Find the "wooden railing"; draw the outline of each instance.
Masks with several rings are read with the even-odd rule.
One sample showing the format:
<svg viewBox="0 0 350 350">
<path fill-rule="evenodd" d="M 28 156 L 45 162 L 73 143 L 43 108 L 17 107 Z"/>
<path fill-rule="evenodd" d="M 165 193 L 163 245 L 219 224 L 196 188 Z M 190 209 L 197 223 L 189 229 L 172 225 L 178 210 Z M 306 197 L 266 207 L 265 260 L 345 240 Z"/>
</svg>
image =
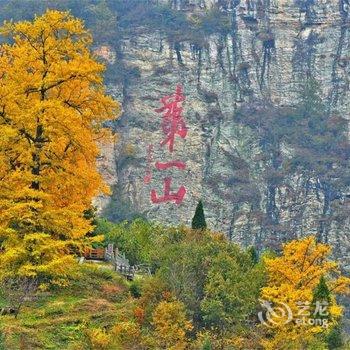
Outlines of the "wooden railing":
<svg viewBox="0 0 350 350">
<path fill-rule="evenodd" d="M 110 262 L 114 265 L 114 270 L 118 272 L 128 279 L 133 281 L 135 273 L 142 274 L 151 274 L 151 270 L 147 264 L 143 264 L 132 266 L 134 265 L 130 265 L 129 260 L 125 256 L 125 254 L 121 253 L 118 248 L 114 248 L 114 244 L 108 244 L 107 248 L 101 248 L 91 249 L 84 254 L 85 259 L 101 260 L 105 260 Z"/>
</svg>

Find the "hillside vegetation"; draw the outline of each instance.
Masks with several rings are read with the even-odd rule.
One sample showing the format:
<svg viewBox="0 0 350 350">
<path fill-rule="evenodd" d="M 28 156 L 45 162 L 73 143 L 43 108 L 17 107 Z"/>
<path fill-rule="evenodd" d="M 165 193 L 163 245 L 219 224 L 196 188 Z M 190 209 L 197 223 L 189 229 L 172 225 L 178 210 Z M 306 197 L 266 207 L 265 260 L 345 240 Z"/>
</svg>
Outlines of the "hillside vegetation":
<svg viewBox="0 0 350 350">
<path fill-rule="evenodd" d="M 260 258 L 251 247 L 245 251 L 227 240 L 223 235 L 203 230 L 193 230 L 183 227 L 165 228 L 160 225 L 137 220 L 132 223 L 113 224 L 100 219 L 95 234 L 105 231 L 107 241 L 117 244 L 122 249 L 133 264 L 146 264 L 151 268 L 152 275 L 137 275 L 133 281 L 128 281 L 113 271 L 108 263 L 85 263 L 78 265 L 65 288 L 53 286 L 44 291 L 39 291 L 27 297 L 17 317 L 12 314 L 0 316 L 2 348 L 7 350 L 24 349 L 126 349 L 175 349 L 327 349 L 346 349 L 345 340 L 340 331 L 342 309 L 335 300 L 335 295 L 347 292 L 348 279 L 340 276 L 335 278 L 336 264 L 327 259 L 330 250 L 328 246 L 316 243 L 312 237 L 287 244 L 281 254 L 266 253 Z M 259 312 L 266 312 L 260 300 L 270 300 L 277 306 L 287 302 L 294 315 L 298 315 L 298 300 L 315 305 L 318 300 L 329 300 L 326 318 L 327 328 L 308 324 L 301 325 L 293 322 L 285 324 L 283 319 L 276 318 L 277 326 L 272 328 L 261 323 L 258 317 Z M 15 302 L 10 291 L 3 288 L 2 306 L 4 310 Z"/>
</svg>

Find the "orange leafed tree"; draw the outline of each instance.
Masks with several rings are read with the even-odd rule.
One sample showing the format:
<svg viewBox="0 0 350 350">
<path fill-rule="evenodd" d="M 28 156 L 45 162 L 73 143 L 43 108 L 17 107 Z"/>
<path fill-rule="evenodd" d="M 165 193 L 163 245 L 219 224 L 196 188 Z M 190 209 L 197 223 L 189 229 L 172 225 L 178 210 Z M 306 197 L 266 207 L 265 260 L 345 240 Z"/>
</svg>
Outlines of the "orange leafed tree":
<svg viewBox="0 0 350 350">
<path fill-rule="evenodd" d="M 63 282 L 74 260 L 72 253 L 89 243 L 86 235 L 92 228 L 91 222 L 84 216 L 84 212 L 90 206 L 92 198 L 106 188 L 96 168 L 96 158 L 99 152 L 96 141 L 107 138 L 108 134 L 102 123 L 119 115 L 120 105 L 105 93 L 102 75 L 105 68 L 91 53 L 89 49 L 93 39 L 80 20 L 73 17 L 67 12 L 47 11 L 43 16 L 37 17 L 31 22 L 5 23 L 0 33 L 9 39 L 0 46 L 0 233 L 1 247 L 0 262 L 1 268 L 0 277 L 5 278 L 13 276 L 29 278 L 44 276 L 58 283 Z"/>
</svg>

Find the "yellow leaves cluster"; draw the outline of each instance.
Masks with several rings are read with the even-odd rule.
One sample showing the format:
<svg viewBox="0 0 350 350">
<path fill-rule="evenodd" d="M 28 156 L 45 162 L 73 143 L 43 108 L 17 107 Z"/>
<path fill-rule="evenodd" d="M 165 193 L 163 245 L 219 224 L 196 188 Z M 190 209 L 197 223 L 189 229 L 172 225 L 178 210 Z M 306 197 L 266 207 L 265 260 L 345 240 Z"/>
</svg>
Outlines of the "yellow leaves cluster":
<svg viewBox="0 0 350 350">
<path fill-rule="evenodd" d="M 93 39 L 80 20 L 74 18 L 68 12 L 48 11 L 42 16 L 36 17 L 33 22 L 6 23 L 0 33 L 13 39 L 13 43 L 0 45 L 0 234 L 3 250 L 0 261 L 4 271 L 0 274 L 15 273 L 26 275 L 64 275 L 64 267 L 71 265 L 72 259 L 64 257 L 70 252 L 77 251 L 86 241 L 85 236 L 92 228 L 91 224 L 84 216 L 84 212 L 90 205 L 93 197 L 106 188 L 96 168 L 96 158 L 99 153 L 96 141 L 108 138 L 108 133 L 102 125 L 107 120 L 118 117 L 121 108 L 105 92 L 102 76 L 105 67 L 96 60 L 88 48 Z"/>
<path fill-rule="evenodd" d="M 161 301 L 157 306 L 153 313 L 152 322 L 155 330 L 154 334 L 157 344 L 160 348 L 165 348 L 171 350 L 177 350 L 186 349 L 188 343 L 187 338 L 187 334 L 193 327 L 191 322 L 186 317 L 186 310 L 183 303 L 175 300 L 176 301 Z"/>
<path fill-rule="evenodd" d="M 140 343 L 141 332 L 140 325 L 132 321 L 124 321 L 122 322 L 118 322 L 113 328 L 111 334 L 113 335 L 113 339 L 119 344 L 126 346 L 132 344 L 137 345 L 137 343 Z"/>
<path fill-rule="evenodd" d="M 110 349 L 111 339 L 111 337 L 106 331 L 99 328 L 95 328 L 87 331 L 88 338 L 90 342 L 91 348 L 94 350 L 99 350 Z"/>
<path fill-rule="evenodd" d="M 298 288 L 302 287 L 312 287 L 317 284 L 321 276 L 336 269 L 337 265 L 335 262 L 327 260 L 331 250 L 330 246 L 323 244 L 317 244 L 314 237 L 310 236 L 302 240 L 291 241 L 283 246 L 283 255 L 280 257 L 270 259 L 266 257 L 265 262 L 269 272 L 269 281 L 275 285 L 280 285 L 286 283 L 293 285 Z"/>
<path fill-rule="evenodd" d="M 316 242 L 315 237 L 311 236 L 300 240 L 291 241 L 283 246 L 283 255 L 273 258 L 265 258 L 265 263 L 268 274 L 268 285 L 261 290 L 261 298 L 271 303 L 276 307 L 285 304 L 290 308 L 294 317 L 293 322 L 276 324 L 273 329 L 269 330 L 271 337 L 263 341 L 263 345 L 265 349 L 283 349 L 283 344 L 293 343 L 296 349 L 301 348 L 311 340 L 315 334 L 326 332 L 327 329 L 319 325 L 305 324 L 300 324 L 294 320 L 300 313 L 299 302 L 305 304 L 311 305 L 313 300 L 313 292 L 318 284 L 322 276 L 327 277 L 328 287 L 333 294 L 331 297 L 331 303 L 327 309 L 330 317 L 329 329 L 337 322 L 342 313 L 342 309 L 336 302 L 334 293 L 346 293 L 349 291 L 350 279 L 340 275 L 337 263 L 328 259 L 331 253 L 331 249 L 329 245 Z"/>
</svg>

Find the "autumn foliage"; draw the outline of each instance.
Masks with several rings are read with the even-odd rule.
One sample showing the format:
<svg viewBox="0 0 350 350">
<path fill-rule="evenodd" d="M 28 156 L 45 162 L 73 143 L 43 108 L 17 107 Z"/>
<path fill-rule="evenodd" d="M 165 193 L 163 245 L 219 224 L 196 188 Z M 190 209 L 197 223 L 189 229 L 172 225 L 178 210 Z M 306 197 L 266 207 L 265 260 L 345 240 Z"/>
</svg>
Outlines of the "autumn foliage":
<svg viewBox="0 0 350 350">
<path fill-rule="evenodd" d="M 81 22 L 66 12 L 49 11 L 31 22 L 5 23 L 0 32 L 5 38 L 0 48 L 0 282 L 1 302 L 22 304 L 31 297 L 34 306 L 23 321 L 0 317 L 0 344 L 17 344 L 3 348 L 32 348 L 30 333 L 38 343 L 46 336 L 46 342 L 56 342 L 58 335 L 51 336 L 60 323 L 63 330 L 59 342 L 44 348 L 96 349 L 207 350 L 252 349 L 281 350 L 328 349 L 341 340 L 340 324 L 343 310 L 335 297 L 349 292 L 350 279 L 341 275 L 339 265 L 330 259 L 331 249 L 329 245 L 320 243 L 312 236 L 286 243 L 280 255 L 274 252 L 241 248 L 220 233 L 207 230 L 201 201 L 197 208 L 192 229 L 183 226 L 167 227 L 139 219 L 118 224 L 95 218 L 96 228 L 87 212 L 95 195 L 108 190 L 96 168 L 96 159 L 99 153 L 98 144 L 112 137 L 104 126 L 104 122 L 118 116 L 121 106 L 105 93 L 102 76 L 105 68 L 91 53 L 92 37 Z M 105 234 L 105 244 L 112 243 L 126 255 L 132 265 L 145 268 L 132 282 L 126 281 L 105 263 L 100 266 L 81 264 L 72 275 L 77 255 L 87 246 L 101 239 L 101 233 Z M 328 325 L 297 322 L 299 317 L 308 321 L 316 312 L 319 302 L 327 302 L 327 313 L 318 316 Z M 33 295 L 53 285 L 41 306 Z M 290 308 L 292 319 L 278 319 L 281 305 Z M 273 221 L 279 216 L 272 205 L 266 216 Z M 69 285 L 73 294 L 65 296 L 58 286 Z M 46 327 L 46 332 L 27 332 L 33 326 Z M 261 322 L 262 308 L 267 305 L 271 308 L 265 314 L 266 322 Z M 301 303 L 311 315 L 299 313 Z M 328 236 L 322 224 L 319 238 Z M 271 181 L 271 188 L 275 190 L 278 184 Z M 288 135 L 293 142 L 297 132 Z M 310 174 L 317 170 L 309 166 Z M 277 233 L 276 221 L 272 232 Z"/>
<path fill-rule="evenodd" d="M 264 259 L 268 276 L 267 286 L 263 287 L 261 294 L 262 299 L 271 302 L 273 306 L 288 305 L 292 312 L 294 318 L 291 322 L 285 323 L 286 320 L 274 320 L 273 328 L 267 332 L 271 335 L 262 341 L 265 349 L 284 349 L 285 344 L 294 344 L 296 349 L 303 349 L 314 341 L 315 335 L 325 334 L 333 329 L 338 323 L 342 314 L 342 307 L 338 305 L 335 298 L 336 294 L 343 294 L 349 292 L 350 279 L 341 275 L 337 263 L 329 259 L 331 249 L 329 245 L 316 242 L 315 237 L 311 236 L 300 240 L 292 241 L 284 245 L 282 256 Z M 317 291 L 321 288 L 328 290 L 325 283 L 330 287 L 327 297 L 319 298 L 329 300 L 317 300 L 317 302 L 327 302 L 324 312 L 328 317 L 327 327 L 309 321 L 311 317 L 321 318 L 322 314 L 315 314 L 315 303 L 318 295 L 325 294 Z M 305 322 L 296 322 L 297 318 Z"/>
<path fill-rule="evenodd" d="M 182 302 L 176 301 L 162 301 L 157 306 L 153 314 L 153 318 L 152 322 L 154 326 L 154 335 L 158 348 L 165 348 L 171 350 L 183 350 L 188 348 L 186 333 L 188 333 L 193 327 L 190 321 L 187 319 L 185 306 Z"/>
<path fill-rule="evenodd" d="M 101 77 L 105 67 L 96 60 L 88 49 L 93 39 L 80 20 L 73 18 L 68 12 L 48 11 L 43 16 L 35 18 L 33 22 L 5 23 L 0 33 L 8 39 L 0 48 L 0 232 L 2 252 L 0 259 L 2 278 L 17 277 L 41 277 L 62 284 L 74 259 L 71 253 L 76 252 L 85 244 L 90 244 L 85 235 L 92 230 L 91 222 L 84 217 L 84 212 L 91 204 L 92 197 L 106 189 L 96 168 L 96 158 L 99 152 L 96 141 L 107 137 L 107 133 L 103 127 L 103 122 L 119 115 L 119 105 L 106 95 Z"/>
</svg>

